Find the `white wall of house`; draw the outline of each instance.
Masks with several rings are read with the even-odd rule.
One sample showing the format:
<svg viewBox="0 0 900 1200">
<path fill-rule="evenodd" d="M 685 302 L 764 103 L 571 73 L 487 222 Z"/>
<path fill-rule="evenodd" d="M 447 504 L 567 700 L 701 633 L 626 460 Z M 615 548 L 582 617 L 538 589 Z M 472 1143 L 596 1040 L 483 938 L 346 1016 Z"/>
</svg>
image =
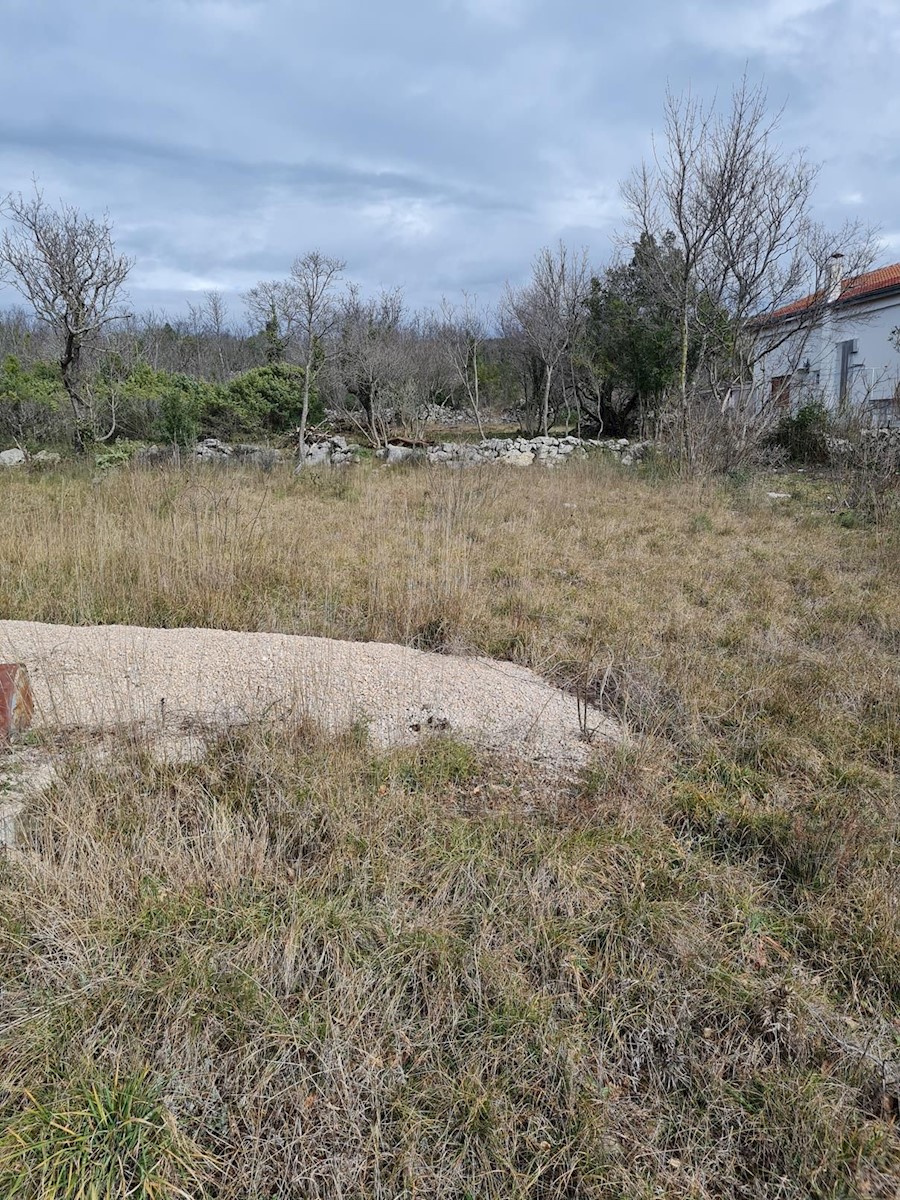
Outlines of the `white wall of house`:
<svg viewBox="0 0 900 1200">
<path fill-rule="evenodd" d="M 830 307 L 815 328 L 802 331 L 764 359 L 755 384 L 763 397 L 769 393 L 774 379 L 789 382 L 791 402 L 819 399 L 832 411 L 839 412 L 842 402 L 860 411 L 864 418 L 876 424 L 900 424 L 900 353 L 891 343 L 891 332 L 900 326 L 900 295 L 864 300 L 857 304 Z"/>
</svg>

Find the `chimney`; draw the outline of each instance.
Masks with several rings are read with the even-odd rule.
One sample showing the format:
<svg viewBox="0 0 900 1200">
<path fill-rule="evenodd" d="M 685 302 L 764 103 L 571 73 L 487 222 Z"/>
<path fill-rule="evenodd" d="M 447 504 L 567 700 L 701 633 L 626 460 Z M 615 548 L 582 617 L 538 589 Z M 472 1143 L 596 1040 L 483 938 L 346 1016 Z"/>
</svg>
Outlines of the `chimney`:
<svg viewBox="0 0 900 1200">
<path fill-rule="evenodd" d="M 830 256 L 826 265 L 826 296 L 828 304 L 838 300 L 841 294 L 843 279 L 843 253 L 837 252 Z"/>
</svg>

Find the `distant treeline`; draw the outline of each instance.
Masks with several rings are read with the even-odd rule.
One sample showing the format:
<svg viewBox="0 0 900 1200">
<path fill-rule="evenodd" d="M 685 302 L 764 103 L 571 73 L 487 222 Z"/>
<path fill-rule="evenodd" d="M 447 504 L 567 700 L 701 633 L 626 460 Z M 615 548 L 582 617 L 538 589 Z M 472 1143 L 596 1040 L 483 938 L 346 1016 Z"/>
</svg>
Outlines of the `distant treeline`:
<svg viewBox="0 0 900 1200">
<path fill-rule="evenodd" d="M 537 328 L 530 334 L 505 311 L 488 311 L 468 302 L 436 312 L 410 311 L 397 290 L 364 301 L 352 286 L 333 298 L 335 320 L 327 338 L 317 339 L 310 380 L 308 421 L 317 425 L 327 413 L 377 443 L 398 429 L 417 435 L 445 409 L 449 420 L 467 414 L 473 423 L 511 423 L 532 434 L 561 422 L 584 433 L 630 434 L 652 419 L 654 402 L 668 381 L 662 360 L 654 371 L 640 355 L 642 378 L 612 367 L 611 340 L 628 338 L 624 270 L 578 280 L 585 289 L 572 306 L 570 327 L 560 331 L 548 384 L 546 357 L 534 344 Z M 210 291 L 181 318 L 155 313 L 122 316 L 93 340 L 80 382 L 98 435 L 186 444 L 199 436 L 271 438 L 294 432 L 301 420 L 306 367 L 304 341 L 298 336 L 284 291 L 272 299 L 267 320 L 254 322 L 254 306 L 231 313 L 222 294 Z M 23 308 L 0 313 L 0 437 L 27 445 L 71 442 L 75 421 L 62 375 L 56 331 Z"/>
<path fill-rule="evenodd" d="M 576 432 L 661 437 L 688 471 L 731 468 L 752 457 L 781 415 L 777 392 L 765 386 L 772 362 L 784 380 L 806 357 L 807 340 L 824 315 L 834 270 L 851 277 L 871 263 L 874 235 L 854 221 L 830 233 L 810 216 L 817 167 L 779 144 L 764 93 L 744 78 L 734 90 L 729 108 L 669 94 L 658 155 L 633 173 L 621 190 L 629 220 L 630 252 L 601 272 L 591 266 L 587 252 L 560 245 L 538 252 L 527 284 L 506 288 L 502 301 L 489 311 L 468 295 L 427 312 L 410 310 L 398 289 L 365 296 L 347 279 L 345 263 L 313 249 L 296 258 L 284 278 L 259 281 L 230 313 L 221 292 L 210 292 L 181 319 L 128 315 L 126 284 L 133 262 L 116 248 L 110 219 L 47 204 L 38 186 L 30 196 L 10 194 L 0 204 L 7 226 L 0 236 L 0 271 L 29 305 L 0 319 L 0 436 L 24 443 L 71 440 L 79 450 L 116 437 L 188 442 L 200 433 L 251 437 L 296 434 L 302 452 L 308 429 L 327 413 L 379 445 L 397 428 L 416 434 L 437 409 L 466 410 L 480 430 L 501 415 L 527 433 L 545 433 L 559 421 Z M 777 315 L 788 300 L 806 296 L 787 328 Z"/>
</svg>

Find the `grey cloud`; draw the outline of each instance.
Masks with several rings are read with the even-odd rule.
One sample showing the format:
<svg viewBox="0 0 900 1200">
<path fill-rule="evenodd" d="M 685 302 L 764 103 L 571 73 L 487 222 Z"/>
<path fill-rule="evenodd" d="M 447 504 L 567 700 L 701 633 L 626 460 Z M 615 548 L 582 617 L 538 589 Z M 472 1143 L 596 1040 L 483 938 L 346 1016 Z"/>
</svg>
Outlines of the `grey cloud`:
<svg viewBox="0 0 900 1200">
<path fill-rule="evenodd" d="M 403 282 L 413 303 L 437 303 L 441 292 L 467 286 L 493 299 L 506 278 L 522 278 L 537 247 L 561 237 L 590 245 L 595 262 L 607 258 L 621 215 L 617 183 L 650 148 L 651 130 L 659 127 L 664 87 L 725 90 L 747 62 L 751 75 L 767 74 L 773 100 L 788 96 L 783 137 L 826 160 L 819 200 L 823 216 L 844 219 L 849 194 L 861 194 L 863 215 L 892 227 L 900 196 L 892 137 L 900 112 L 884 83 L 900 37 L 900 20 L 884 0 L 737 0 L 638 0 L 617 9 L 583 0 L 436 0 L 397 0 L 379 6 L 344 0 L 103 0 L 65 9 L 53 0 L 7 0 L 0 69 L 0 169 L 8 187 L 24 187 L 36 171 L 49 192 L 86 207 L 107 207 L 137 264 L 133 302 L 180 304 L 211 283 L 237 293 L 258 278 L 284 272 L 295 254 L 316 244 L 347 259 L 349 272 L 367 286 Z"/>
</svg>

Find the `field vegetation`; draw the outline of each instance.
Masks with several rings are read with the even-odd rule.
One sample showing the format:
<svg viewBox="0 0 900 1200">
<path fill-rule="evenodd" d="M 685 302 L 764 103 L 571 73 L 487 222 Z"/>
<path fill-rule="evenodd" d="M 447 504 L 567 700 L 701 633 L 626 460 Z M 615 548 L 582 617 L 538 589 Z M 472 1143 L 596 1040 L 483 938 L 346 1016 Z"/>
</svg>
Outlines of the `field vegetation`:
<svg viewBox="0 0 900 1200">
<path fill-rule="evenodd" d="M 8 619 L 217 627 L 392 641 L 443 652 L 484 654 L 529 665 L 573 692 L 617 716 L 629 737 L 576 780 L 532 779 L 445 737 L 405 751 L 378 751 L 358 728 L 335 741 L 308 725 L 208 730 L 202 759 L 162 762 L 138 733 L 121 734 L 99 758 L 95 739 L 57 738 L 60 781 L 28 804 L 24 849 L 0 863 L 1 1195 L 273 1200 L 277 1197 L 792 1198 L 897 1197 L 900 1178 L 900 914 L 897 765 L 900 742 L 900 530 L 890 514 L 872 523 L 842 516 L 836 481 L 806 472 L 679 480 L 651 462 L 636 470 L 593 459 L 559 470 L 401 468 L 340 470 L 140 469 L 8 472 L 0 482 L 0 612 Z"/>
</svg>

